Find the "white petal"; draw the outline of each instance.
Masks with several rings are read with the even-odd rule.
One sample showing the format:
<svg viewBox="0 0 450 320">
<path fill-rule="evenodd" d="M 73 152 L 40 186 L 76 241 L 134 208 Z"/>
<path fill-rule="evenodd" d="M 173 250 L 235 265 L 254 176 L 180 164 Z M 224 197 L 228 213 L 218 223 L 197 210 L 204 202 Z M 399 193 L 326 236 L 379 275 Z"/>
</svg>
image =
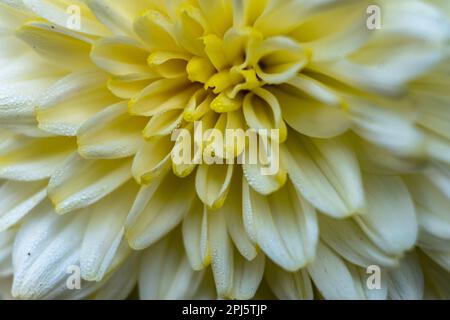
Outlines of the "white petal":
<svg viewBox="0 0 450 320">
<path fill-rule="evenodd" d="M 102 280 L 105 274 L 120 263 L 131 253 L 131 249 L 126 245 L 125 249 L 119 250 L 122 241 L 124 240 L 124 227 L 127 215 L 135 199 L 138 189 L 137 185 L 132 180 L 95 204 L 90 209 L 91 214 L 84 237 L 80 254 L 80 259 L 81 275 L 85 280 L 92 281 L 98 281 Z"/>
<path fill-rule="evenodd" d="M 13 275 L 12 258 L 12 254 L 13 246 L 17 230 L 15 229 L 11 229 L 9 230 L 0 232 L 0 281 L 3 281 L 4 278 L 9 277 Z"/>
<path fill-rule="evenodd" d="M 331 139 L 309 139 L 292 134 L 287 142 L 286 147 L 282 146 L 282 161 L 288 170 L 289 176 L 297 190 L 310 202 L 317 208 L 330 216 L 342 218 L 356 213 L 364 207 L 364 196 L 359 165 L 355 155 L 350 146 L 343 140 L 339 138 Z"/>
<path fill-rule="evenodd" d="M 358 300 L 362 299 L 363 297 L 356 284 L 351 272 L 345 262 L 325 244 L 319 242 L 316 258 L 310 266 L 308 266 L 308 270 L 315 284 L 320 292 L 326 299 L 333 300 L 353 299 Z"/>
<path fill-rule="evenodd" d="M 90 56 L 93 62 L 102 69 L 114 75 L 122 75 L 120 76 L 143 73 L 151 73 L 151 69 L 147 66 L 147 60 L 149 53 L 139 42 L 131 38 L 120 36 L 116 36 L 112 37 L 104 37 L 94 43 Z"/>
<path fill-rule="evenodd" d="M 127 112 L 127 102 L 122 102 L 106 108 L 91 118 L 82 125 L 77 132 L 78 151 L 84 158 L 97 158 L 110 159 L 127 157 L 135 154 L 141 145 L 142 139 L 141 132 L 145 124 L 145 119 L 129 116 Z"/>
<path fill-rule="evenodd" d="M 230 299 L 245 300 L 253 298 L 261 282 L 265 268 L 265 258 L 264 254 L 260 253 L 251 261 L 249 261 L 240 255 L 235 249 L 234 253 L 233 266 L 233 283 L 231 291 L 226 297 Z"/>
<path fill-rule="evenodd" d="M 64 1 L 64 2 L 53 0 L 23 0 L 23 3 L 36 14 L 43 18 L 60 26 L 65 28 L 69 25 L 68 21 L 70 21 L 71 14 L 69 10 L 70 2 Z M 95 35 L 103 36 L 108 34 L 108 30 L 96 20 L 92 13 L 89 11 L 84 3 L 77 3 L 77 6 L 83 19 L 80 25 L 80 32 Z"/>
<path fill-rule="evenodd" d="M 71 211 L 89 206 L 107 195 L 119 187 L 131 178 L 130 170 L 131 164 L 129 159 L 119 160 L 85 160 L 75 153 L 68 157 L 61 167 L 53 174 L 49 182 L 48 189 L 48 193 L 50 198 L 55 205 L 55 210 L 59 213 L 66 213 Z"/>
<path fill-rule="evenodd" d="M 405 180 L 415 203 L 419 223 L 426 233 L 445 239 L 450 239 L 450 201 L 448 197 L 432 183 L 430 179 L 422 175 L 412 175 L 405 177 Z"/>
<path fill-rule="evenodd" d="M 137 282 L 138 275 L 139 269 L 138 271 L 140 256 L 136 254 L 134 254 L 127 259 L 120 267 L 117 271 L 116 271 L 108 278 L 104 282 L 103 280 L 104 284 L 94 294 L 89 297 L 90 299 L 99 300 L 123 300 L 127 298 L 135 287 Z"/>
<path fill-rule="evenodd" d="M 208 222 L 207 220 L 208 214 L 206 209 L 202 202 L 198 200 L 194 200 L 194 203 L 186 216 L 183 220 L 182 229 L 184 247 L 186 252 L 187 257 L 193 269 L 198 271 L 210 264 L 210 255 L 207 237 L 207 232 Z"/>
<path fill-rule="evenodd" d="M 35 181 L 45 179 L 51 176 L 61 164 L 76 148 L 75 141 L 61 137 L 41 138 L 30 138 L 22 136 L 17 136 L 12 142 L 10 146 L 0 151 L 0 178 L 22 181 Z"/>
<path fill-rule="evenodd" d="M 164 299 L 172 300 L 189 299 L 193 299 L 195 293 L 199 287 L 203 278 L 204 271 L 194 271 L 191 267 L 185 254 L 179 245 L 180 237 L 172 234 L 148 249 L 144 253 L 141 264 L 139 278 L 139 288 L 140 298 L 145 300 Z"/>
<path fill-rule="evenodd" d="M 226 221 L 229 234 L 240 254 L 248 260 L 252 260 L 256 257 L 257 253 L 255 246 L 251 241 L 245 229 L 244 222 L 244 217 L 242 205 L 242 189 L 240 183 L 240 177 L 237 176 L 232 182 L 232 188 L 231 188 L 227 199 L 221 211 L 225 216 Z"/>
<path fill-rule="evenodd" d="M 418 228 L 416 215 L 411 197 L 405 185 L 399 177 L 365 174 L 364 179 L 367 202 L 367 206 L 363 215 L 354 218 L 370 239 L 387 253 L 393 255 L 401 255 L 415 245 L 417 238 Z"/>
<path fill-rule="evenodd" d="M 228 234 L 225 218 L 223 212 L 208 212 L 208 244 L 210 249 L 211 259 L 211 264 L 218 295 L 221 297 L 227 297 L 230 293 L 232 289 L 233 283 L 234 254 L 233 251 L 234 250 L 232 242 Z"/>
<path fill-rule="evenodd" d="M 364 267 L 374 264 L 382 266 L 396 266 L 398 262 L 396 257 L 388 254 L 374 244 L 366 235 L 353 219 L 338 220 L 322 215 L 319 218 L 319 225 L 321 237 L 325 243 L 351 263 Z"/>
<path fill-rule="evenodd" d="M 36 111 L 39 127 L 44 130 L 60 135 L 69 136 L 74 136 L 79 128 L 84 122 L 92 117 L 98 112 L 110 105 L 118 101 L 106 88 L 107 75 L 97 70 L 88 70 L 86 71 L 79 71 L 62 78 L 45 91 L 38 104 Z"/>
<path fill-rule="evenodd" d="M 223 206 L 227 196 L 233 174 L 234 165 L 230 164 L 229 165 L 223 164 L 224 165 L 216 164 L 211 165 L 203 164 L 199 166 L 196 174 L 195 185 L 198 197 L 212 210 L 216 210 Z"/>
<path fill-rule="evenodd" d="M 142 187 L 136 198 L 127 218 L 126 227 L 126 236 L 131 247 L 135 249 L 144 249 L 159 240 L 180 223 L 191 207 L 195 196 L 195 192 L 192 187 L 193 181 L 192 177 L 180 179 L 169 173 L 165 176 L 159 178 L 147 187 Z"/>
<path fill-rule="evenodd" d="M 290 271 L 296 271 L 314 258 L 315 250 L 318 238 L 318 232 L 315 209 L 294 189 L 291 183 L 287 183 L 283 188 L 268 196 L 261 195 L 251 189 L 243 178 L 243 193 L 244 223 L 248 234 L 266 254 L 270 258 L 277 264 Z"/>
<path fill-rule="evenodd" d="M 17 223 L 45 198 L 47 194 L 46 187 L 47 183 L 45 181 L 31 182 L 26 183 L 22 182 L 8 181 L 0 187 L 0 230 L 4 230 L 9 228 Z"/>
<path fill-rule="evenodd" d="M 422 270 L 417 256 L 413 253 L 407 255 L 402 259 L 399 267 L 395 269 L 389 270 L 389 274 L 387 282 L 389 295 L 390 298 L 396 300 L 420 300 L 423 298 L 424 286 L 424 279 Z"/>
<path fill-rule="evenodd" d="M 81 212 L 74 215 L 60 216 L 56 215 L 49 202 L 45 202 L 36 208 L 27 222 L 21 226 L 14 245 L 13 254 L 14 278 L 12 293 L 15 298 L 35 299 L 67 291 L 66 280 L 69 275 L 66 270 L 70 267 L 78 265 L 81 243 L 86 226 L 88 215 Z"/>
<path fill-rule="evenodd" d="M 286 271 L 272 263 L 268 262 L 267 264 L 266 279 L 270 287 L 278 299 L 285 300 L 312 300 L 314 297 L 311 281 L 308 273 L 305 268 L 293 273 Z"/>
</svg>

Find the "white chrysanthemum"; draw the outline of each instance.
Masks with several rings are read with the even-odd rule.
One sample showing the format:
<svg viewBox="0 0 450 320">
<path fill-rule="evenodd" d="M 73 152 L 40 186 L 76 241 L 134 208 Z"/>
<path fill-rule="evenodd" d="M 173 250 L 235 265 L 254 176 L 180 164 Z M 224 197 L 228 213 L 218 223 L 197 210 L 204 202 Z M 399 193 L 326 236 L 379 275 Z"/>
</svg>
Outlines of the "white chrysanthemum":
<svg viewBox="0 0 450 320">
<path fill-rule="evenodd" d="M 314 299 L 450 298 L 450 56 L 450 8 L 447 0 L 15 0 L 0 0 L 0 243 L 0 293 L 4 298 L 39 299 L 119 299 L 128 297 L 138 282 L 141 299 L 259 298 Z M 196 120 L 206 129 L 278 129 L 281 166 L 274 175 L 262 175 L 260 164 L 181 164 L 172 159 L 181 142 L 170 140 L 175 129 L 183 128 L 194 134 Z M 228 160 L 238 157 L 249 145 L 221 146 L 212 138 L 203 144 L 203 153 Z M 366 285 L 366 266 L 378 265 L 382 272 L 382 290 L 369 290 Z M 382 16 L 382 29 L 370 30 L 367 25 L 369 5 L 379 5 Z M 67 280 L 72 266 L 79 266 L 82 279 L 80 290 L 69 290 Z M 78 9 L 81 24 L 76 25 Z"/>
</svg>

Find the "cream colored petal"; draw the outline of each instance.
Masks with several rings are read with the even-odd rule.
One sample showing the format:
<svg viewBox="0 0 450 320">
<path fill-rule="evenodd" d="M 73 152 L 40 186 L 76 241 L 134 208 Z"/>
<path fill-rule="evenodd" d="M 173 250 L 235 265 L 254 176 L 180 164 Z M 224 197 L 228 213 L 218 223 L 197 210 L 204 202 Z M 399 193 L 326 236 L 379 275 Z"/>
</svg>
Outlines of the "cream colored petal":
<svg viewBox="0 0 450 320">
<path fill-rule="evenodd" d="M 107 86 L 110 91 L 115 95 L 120 98 L 125 99 L 130 99 L 135 96 L 139 93 L 158 77 L 156 74 L 148 73 L 141 74 L 134 74 L 122 76 L 112 76 L 108 79 Z"/>
<path fill-rule="evenodd" d="M 167 16 L 159 11 L 152 9 L 145 12 L 135 19 L 133 25 L 134 31 L 152 52 L 159 50 L 177 52 L 183 52 L 182 48 L 178 46 L 175 38 L 174 25 Z"/>
<path fill-rule="evenodd" d="M 89 160 L 81 158 L 78 154 L 73 154 L 53 173 L 48 186 L 48 194 L 55 206 L 55 210 L 61 214 L 70 212 L 74 210 L 86 207 L 96 202 L 115 190 L 131 178 L 130 170 L 131 164 L 130 159 L 110 160 Z"/>
<path fill-rule="evenodd" d="M 292 87 L 302 92 L 297 95 L 301 98 L 303 94 L 308 96 L 328 106 L 343 107 L 343 100 L 340 96 L 339 92 L 330 86 L 316 79 L 312 76 L 310 76 L 303 74 L 298 74 L 297 76 L 287 81 L 285 86 L 281 86 L 284 88 L 288 88 Z M 287 89 L 285 93 L 290 93 Z M 292 95 L 296 96 L 295 95 L 295 90 Z"/>
<path fill-rule="evenodd" d="M 450 199 L 450 166 L 438 162 L 434 162 L 425 171 L 424 175 L 445 195 Z"/>
<path fill-rule="evenodd" d="M 37 52 L 42 57 L 48 62 L 61 68 L 67 70 L 78 70 L 92 66 L 89 56 L 90 46 L 89 40 L 78 35 L 74 32 L 64 29 L 58 28 L 46 22 L 28 22 L 20 27 L 20 29 L 16 32 L 17 36 L 25 42 Z"/>
<path fill-rule="evenodd" d="M 139 117 L 130 116 L 127 111 L 127 102 L 121 102 L 106 108 L 88 120 L 78 129 L 77 134 L 78 152 L 85 158 L 93 159 L 97 158 L 108 159 L 122 158 L 134 155 L 139 149 L 142 143 L 142 139 L 141 132 L 145 125 L 146 119 Z"/>
<path fill-rule="evenodd" d="M 78 266 L 81 243 L 87 223 L 88 216 L 85 211 L 74 215 L 61 216 L 56 215 L 49 202 L 44 202 L 35 209 L 26 223 L 22 225 L 17 235 L 13 251 L 14 282 L 13 283 L 12 294 L 15 298 L 28 299 L 50 298 L 61 294 L 65 291 L 71 291 L 65 286 L 68 275 L 67 271 L 70 266 Z M 73 295 L 79 295 L 79 292 L 74 292 Z"/>
<path fill-rule="evenodd" d="M 165 78 L 172 79 L 180 77 L 186 76 L 187 68 L 187 64 L 191 57 L 189 54 L 185 54 L 177 53 L 162 51 L 157 51 L 152 53 L 148 57 L 147 62 L 150 68 L 155 72 L 161 76 Z"/>
<path fill-rule="evenodd" d="M 450 200 L 443 192 L 436 187 L 430 179 L 422 175 L 411 175 L 404 178 L 415 204 L 418 222 L 423 230 L 437 237 L 446 239 L 450 239 Z"/>
<path fill-rule="evenodd" d="M 202 202 L 196 199 L 194 203 L 186 216 L 183 220 L 182 229 L 183 241 L 186 254 L 191 266 L 195 270 L 201 270 L 210 264 L 211 255 L 207 239 L 208 233 L 208 213 Z"/>
<path fill-rule="evenodd" d="M 45 91 L 37 106 L 37 119 L 41 129 L 60 135 L 69 136 L 74 136 L 81 125 L 100 111 L 110 105 L 118 101 L 107 89 L 105 85 L 107 80 L 107 75 L 97 70 L 87 70 L 73 73 L 61 79 Z"/>
<path fill-rule="evenodd" d="M 367 22 L 369 17 L 367 11 L 371 2 L 365 1 L 351 1 L 343 2 L 335 1 L 336 6 L 324 10 L 320 10 L 315 14 L 310 16 L 291 32 L 290 36 L 297 40 L 305 46 L 309 48 L 313 49 L 313 60 L 337 60 L 350 54 L 358 49 L 368 41 L 375 31 L 368 28 Z M 329 23 L 329 21 L 334 21 L 337 23 Z"/>
<path fill-rule="evenodd" d="M 294 188 L 291 183 L 287 183 L 283 188 L 268 196 L 264 196 L 259 194 L 250 188 L 243 178 L 243 193 L 244 225 L 250 237 L 261 249 L 270 258 L 276 263 L 285 269 L 291 271 L 296 271 L 303 266 L 314 259 L 316 245 L 318 238 L 318 230 L 315 210 Z"/>
<path fill-rule="evenodd" d="M 450 32 L 449 23 L 441 12 L 423 2 L 419 1 L 413 3 L 402 1 L 383 1 L 381 6 L 383 13 L 383 26 L 366 46 L 347 59 L 342 59 L 332 63 L 320 65 L 318 68 L 326 74 L 330 75 L 355 87 L 373 91 L 378 93 L 395 95 L 402 93 L 404 87 L 407 82 L 426 72 L 443 58 L 445 53 L 445 43 L 448 39 Z"/>
<path fill-rule="evenodd" d="M 152 83 L 136 96 L 131 99 L 129 103 L 129 107 L 130 113 L 135 115 L 152 116 L 162 112 L 177 109 L 183 109 L 187 104 L 194 93 L 198 90 L 198 86 L 190 84 L 185 78 L 180 78 L 178 79 L 164 79 L 156 81 Z"/>
<path fill-rule="evenodd" d="M 114 272 L 111 276 L 102 281 L 102 286 L 91 295 L 90 294 L 89 299 L 96 300 L 126 300 L 135 288 L 137 281 L 139 269 L 140 255 L 138 254 L 133 254 L 122 264 L 118 270 Z"/>
<path fill-rule="evenodd" d="M 208 212 L 208 225 L 207 229 L 208 239 L 208 244 L 210 249 L 211 259 L 211 264 L 217 291 L 219 297 L 227 297 L 230 293 L 233 287 L 234 251 L 233 245 L 231 239 L 228 234 L 227 227 L 224 215 L 222 212 Z"/>
<path fill-rule="evenodd" d="M 134 34 L 133 27 L 133 22 L 135 18 L 150 8 L 157 9 L 161 7 L 161 1 L 143 0 L 131 0 L 126 2 L 111 0 L 85 0 L 86 3 L 95 15 L 98 20 L 116 34 L 125 34 L 132 35 Z"/>
<path fill-rule="evenodd" d="M 367 204 L 363 215 L 355 217 L 355 220 L 373 242 L 387 253 L 393 255 L 401 255 L 412 248 L 416 244 L 418 232 L 418 226 L 417 219 L 412 198 L 405 185 L 399 177 L 364 174 L 364 187 L 366 194 Z"/>
<path fill-rule="evenodd" d="M 250 261 L 241 256 L 240 253 L 234 250 L 233 269 L 233 282 L 231 291 L 228 294 L 226 298 L 240 300 L 247 300 L 253 298 L 262 280 L 265 268 L 265 256 L 261 253 L 257 255 L 254 259 Z"/>
<path fill-rule="evenodd" d="M 191 267 L 187 258 L 179 244 L 180 238 L 178 235 L 170 235 L 146 250 L 143 256 L 140 268 L 139 281 L 139 293 L 141 299 L 150 300 L 170 300 L 193 299 L 196 291 L 199 287 L 204 276 L 204 271 L 194 271 Z"/>
<path fill-rule="evenodd" d="M 12 253 L 15 237 L 18 230 L 13 228 L 6 231 L 2 231 L 0 234 L 0 282 L 4 282 L 4 278 L 8 278 L 13 275 L 12 258 Z M 4 294 L 0 290 L 0 294 Z M 10 287 L 9 290 L 10 292 Z"/>
<path fill-rule="evenodd" d="M 122 36 L 116 36 L 112 37 L 105 37 L 95 42 L 90 53 L 90 56 L 92 60 L 97 66 L 110 73 L 116 75 L 127 75 L 139 73 L 147 73 L 151 72 L 150 68 L 147 65 L 147 59 L 149 53 L 144 46 L 134 39 Z"/>
<path fill-rule="evenodd" d="M 45 62 L 36 54 L 25 49 L 24 52 L 19 52 L 6 57 L 0 72 L 0 122 L 3 128 L 14 127 L 18 129 L 13 131 L 22 132 L 21 127 L 25 127 L 30 128 L 24 134 L 35 136 L 39 135 L 37 128 L 32 131 L 32 127 L 36 126 L 35 113 L 35 109 L 38 100 L 44 91 L 60 77 L 63 75 L 62 70 L 54 67 Z M 10 45 L 9 40 L 5 40 L 8 45 Z"/>
<path fill-rule="evenodd" d="M 450 164 L 450 146 L 449 139 L 441 137 L 435 134 L 430 134 L 425 132 L 425 144 L 424 142 L 426 154 L 431 158 L 444 163 Z"/>
<path fill-rule="evenodd" d="M 160 239 L 179 224 L 191 207 L 195 196 L 195 192 L 192 187 L 193 178 L 180 179 L 169 173 L 167 175 L 159 178 L 147 187 L 142 187 L 128 215 L 126 225 L 126 237 L 131 247 L 135 249 L 143 249 L 151 245 Z"/>
<path fill-rule="evenodd" d="M 356 214 L 364 205 L 364 194 L 359 164 L 352 149 L 342 138 L 328 139 L 311 139 L 291 134 L 285 147 L 281 147 L 282 161 L 294 185 L 301 194 L 318 209 L 331 216 L 340 218 Z"/>
<path fill-rule="evenodd" d="M 321 239 L 336 252 L 347 260 L 354 264 L 365 268 L 366 267 L 375 264 L 381 266 L 392 267 L 398 265 L 398 257 L 388 254 L 374 244 L 366 235 L 353 219 L 338 220 L 322 215 L 319 218 L 319 224 Z"/>
<path fill-rule="evenodd" d="M 423 272 L 427 281 L 425 289 L 425 297 L 431 296 L 431 299 L 435 299 L 446 300 L 450 299 L 450 273 L 447 272 L 429 258 L 422 254 L 420 254 L 420 258 Z"/>
<path fill-rule="evenodd" d="M 257 130 L 262 130 L 260 134 L 270 135 L 271 131 L 269 130 L 279 130 L 279 141 L 282 142 L 286 139 L 287 133 L 286 125 L 283 120 L 280 105 L 276 97 L 266 89 L 260 88 L 246 95 L 243 104 L 243 111 L 246 121 L 250 128 Z"/>
<path fill-rule="evenodd" d="M 129 256 L 131 250 L 127 245 L 125 249 L 119 250 L 124 237 L 124 228 L 127 215 L 135 199 L 139 187 L 132 181 L 130 181 L 95 204 L 90 209 L 91 215 L 86 229 L 81 248 L 80 257 L 81 276 L 86 280 L 91 281 L 98 281 L 102 280 L 106 273 L 110 271 L 119 265 Z"/>
<path fill-rule="evenodd" d="M 280 84 L 287 81 L 292 78 L 304 67 L 308 64 L 311 53 L 290 37 L 278 36 L 268 38 L 261 42 L 253 45 L 254 47 L 248 51 L 247 63 L 254 67 L 257 75 L 265 82 L 269 84 Z"/>
<path fill-rule="evenodd" d="M 199 166 L 196 174 L 195 185 L 198 196 L 207 207 L 213 210 L 221 208 L 226 200 L 231 181 L 233 174 L 234 165 L 230 164 L 222 164 L 224 165 L 216 164 L 211 165 L 203 164 Z"/>
<path fill-rule="evenodd" d="M 445 251 L 436 251 L 427 249 L 423 249 L 423 252 L 431 259 L 441 267 L 447 272 L 449 272 L 450 268 L 450 253 L 448 249 L 449 240 L 446 240 L 441 242 L 445 245 L 446 245 Z"/>
<path fill-rule="evenodd" d="M 170 135 L 182 124 L 183 116 L 183 110 L 176 109 L 174 110 L 170 110 L 156 115 L 152 117 L 143 131 L 144 137 L 148 139 L 153 139 L 165 136 Z"/>
<path fill-rule="evenodd" d="M 321 242 L 318 246 L 317 257 L 309 267 L 308 265 L 308 270 L 314 283 L 324 298 L 331 300 L 360 300 L 364 298 L 363 293 L 358 288 L 359 284 L 354 282 L 356 282 L 352 272 L 344 260 L 325 244 Z"/>
<path fill-rule="evenodd" d="M 228 197 L 221 211 L 224 214 L 229 234 L 232 239 L 234 244 L 241 255 L 250 261 L 256 257 L 257 251 L 255 246 L 249 237 L 245 229 L 244 222 L 244 217 L 242 203 L 242 189 L 240 183 L 241 175 L 236 174 L 231 183 L 232 187 L 230 189 Z"/>
<path fill-rule="evenodd" d="M 196 141 L 195 136 L 195 132 L 200 129 L 191 123 L 181 128 L 186 130 L 181 131 L 181 134 L 173 138 L 176 140 L 173 148 L 171 152 L 172 165 L 172 169 L 173 173 L 179 177 L 184 178 L 191 174 L 196 167 L 198 163 L 200 163 L 203 156 L 201 145 Z"/>
<path fill-rule="evenodd" d="M 358 99 L 348 99 L 348 105 L 350 114 L 353 124 L 353 129 L 358 135 L 371 142 L 384 148 L 388 149 L 394 153 L 402 155 L 416 155 L 422 152 L 425 140 L 423 136 L 417 128 L 412 117 L 414 113 L 409 103 L 401 100 L 397 104 L 384 100 L 378 101 L 374 101 Z"/>
<path fill-rule="evenodd" d="M 268 134 L 258 134 L 252 130 L 248 130 L 243 134 L 242 144 L 246 145 L 242 152 L 238 152 L 237 163 L 242 163 L 243 173 L 251 187 L 261 194 L 267 195 L 276 191 L 282 187 L 285 183 L 287 178 L 287 173 L 280 160 L 280 137 L 279 132 L 272 132 Z M 236 139 L 238 146 L 239 144 L 239 139 Z"/>
<path fill-rule="evenodd" d="M 175 143 L 172 141 L 167 137 L 156 138 L 148 142 L 143 143 L 133 159 L 132 172 L 133 176 L 138 183 L 143 184 L 149 184 L 157 178 L 170 170 L 171 162 L 171 152 Z"/>
<path fill-rule="evenodd" d="M 396 300 L 420 300 L 423 298 L 424 286 L 424 278 L 418 257 L 415 253 L 410 253 L 402 259 L 399 267 L 388 271 L 388 281 L 387 279 L 388 293 L 390 298 Z"/>
<path fill-rule="evenodd" d="M 266 9 L 260 17 L 255 21 L 255 28 L 262 32 L 267 36 L 281 34 L 286 34 L 292 31 L 304 22 L 308 18 L 322 10 L 340 6 L 346 3 L 351 3 L 352 0 L 296 0 L 292 1 L 270 1 Z"/>
<path fill-rule="evenodd" d="M 331 138 L 339 135 L 347 131 L 351 125 L 351 118 L 341 108 L 325 105 L 321 102 L 287 93 L 276 89 L 272 89 L 280 103 L 283 117 L 287 124 L 298 132 L 307 136 L 318 138 Z"/>
<path fill-rule="evenodd" d="M 61 27 L 66 28 L 71 25 L 69 23 L 71 17 L 71 13 L 68 9 L 70 6 L 75 4 L 80 11 L 80 15 L 83 17 L 79 32 L 99 36 L 105 36 L 110 32 L 102 24 L 97 21 L 94 15 L 90 11 L 84 3 L 79 1 L 75 2 L 66 0 L 61 1 L 59 0 L 23 0 L 24 4 L 37 15 Z"/>
<path fill-rule="evenodd" d="M 267 262 L 265 277 L 270 287 L 278 299 L 285 300 L 312 300 L 314 297 L 312 285 L 308 272 L 304 269 L 293 273 L 285 270 L 270 262 Z"/>
<path fill-rule="evenodd" d="M 76 148 L 75 144 L 73 139 L 61 137 L 41 138 L 30 138 L 18 136 L 14 141 L 10 148 L 4 148 L 0 153 L 0 178 L 23 181 L 32 181 L 41 180 L 50 177 L 61 164 Z"/>
<path fill-rule="evenodd" d="M 0 230 L 5 230 L 18 223 L 36 206 L 45 198 L 47 193 L 46 189 L 47 181 L 25 182 L 8 181 L 0 187 Z"/>
</svg>

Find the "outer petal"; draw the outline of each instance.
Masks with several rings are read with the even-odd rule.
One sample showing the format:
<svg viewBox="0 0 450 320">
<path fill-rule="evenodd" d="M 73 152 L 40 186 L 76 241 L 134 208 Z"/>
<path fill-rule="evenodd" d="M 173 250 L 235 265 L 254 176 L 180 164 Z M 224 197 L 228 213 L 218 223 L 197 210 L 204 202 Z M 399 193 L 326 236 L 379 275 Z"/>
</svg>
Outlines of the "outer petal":
<svg viewBox="0 0 450 320">
<path fill-rule="evenodd" d="M 179 179 L 170 173 L 159 178 L 147 187 L 142 187 L 138 195 L 134 204 L 129 213 L 126 224 L 126 236 L 132 248 L 137 249 L 144 249 L 159 240 L 180 223 L 183 218 L 188 212 L 194 200 L 195 192 L 192 187 L 193 182 L 192 178 Z"/>
<path fill-rule="evenodd" d="M 45 179 L 52 175 L 65 159 L 75 148 L 74 140 L 60 137 L 44 138 L 29 138 L 21 136 L 16 136 L 11 142 L 8 147 L 3 148 L 0 152 L 0 177 L 13 180 L 26 181 L 35 181 Z"/>
<path fill-rule="evenodd" d="M 359 212 L 364 207 L 364 195 L 359 165 L 354 152 L 347 143 L 339 138 L 324 140 L 303 138 L 292 134 L 288 140 L 286 146 L 282 146 L 282 161 L 287 169 L 291 180 L 299 192 L 318 209 L 331 216 L 342 218 Z"/>
<path fill-rule="evenodd" d="M 129 159 L 113 160 L 87 160 L 82 158 L 77 154 L 72 154 L 58 170 L 52 175 L 48 187 L 48 193 L 50 198 L 55 205 L 55 210 L 59 213 L 66 213 L 77 209 L 86 207 L 94 203 L 107 195 L 119 187 L 131 178 L 130 171 L 131 164 Z"/>
<path fill-rule="evenodd" d="M 102 280 L 105 274 L 113 269 L 129 256 L 131 250 L 125 242 L 123 245 L 124 237 L 124 228 L 127 215 L 137 193 L 138 189 L 137 185 L 131 181 L 92 206 L 90 210 L 91 214 L 84 237 L 80 254 L 80 259 L 81 275 L 85 280 L 92 281 L 98 281 Z"/>
<path fill-rule="evenodd" d="M 405 300 L 420 300 L 423 298 L 424 286 L 424 276 L 417 255 L 413 253 L 406 255 L 401 262 L 399 268 L 388 271 L 389 276 L 387 281 L 389 297 L 396 300 L 404 299 Z"/>
<path fill-rule="evenodd" d="M 266 196 L 261 195 L 251 189 L 243 179 L 243 198 L 244 218 L 245 228 L 250 236 L 258 245 L 273 261 L 287 270 L 292 271 L 296 271 L 314 258 L 315 249 L 318 238 L 318 231 L 315 210 L 294 188 L 290 183 L 273 194 Z"/>
<path fill-rule="evenodd" d="M 145 119 L 138 117 L 133 117 L 128 115 L 126 102 L 122 102 L 111 106 L 101 111 L 82 125 L 77 132 L 78 142 L 78 150 L 81 155 L 86 158 L 100 158 L 107 159 L 122 158 L 134 155 L 141 145 L 142 141 L 141 133 L 142 129 L 145 125 Z"/>
<path fill-rule="evenodd" d="M 84 213 L 62 217 L 55 214 L 49 202 L 45 202 L 36 208 L 31 217 L 19 230 L 14 246 L 13 256 L 14 278 L 12 293 L 15 298 L 30 299 L 49 298 L 58 296 L 68 292 L 66 282 L 69 275 L 67 271 L 69 267 L 78 266 L 80 248 L 87 222 L 88 215 Z M 95 289 L 92 285 L 81 290 L 72 290 L 72 295 L 80 297 Z"/>
<path fill-rule="evenodd" d="M 304 269 L 294 273 L 286 271 L 272 263 L 267 262 L 267 268 L 265 277 L 270 287 L 278 299 L 285 300 L 312 300 L 314 297 L 312 285 L 308 272 Z"/>
<path fill-rule="evenodd" d="M 196 292 L 199 288 L 204 275 L 204 271 L 194 271 L 191 267 L 187 258 L 179 244 L 180 238 L 174 234 L 157 243 L 153 246 L 145 251 L 141 263 L 139 279 L 139 285 L 140 297 L 143 299 L 193 299 Z"/>
<path fill-rule="evenodd" d="M 89 70 L 75 72 L 61 79 L 49 88 L 43 95 L 37 108 L 37 118 L 41 129 L 60 135 L 69 136 L 74 136 L 81 125 L 97 113 L 113 103 L 119 101 L 107 89 L 105 85 L 107 78 L 105 74 L 96 70 Z"/>
<path fill-rule="evenodd" d="M 364 214 L 354 218 L 360 226 L 371 240 L 386 252 L 393 255 L 400 255 L 414 246 L 417 240 L 418 228 L 416 215 L 411 197 L 406 187 L 399 177 L 372 175 L 366 174 L 364 177 L 367 202 L 367 206 Z"/>
<path fill-rule="evenodd" d="M 17 223 L 45 198 L 47 193 L 46 188 L 46 181 L 41 181 L 25 183 L 20 182 L 8 181 L 0 187 L 0 230 L 6 230 Z"/>
</svg>

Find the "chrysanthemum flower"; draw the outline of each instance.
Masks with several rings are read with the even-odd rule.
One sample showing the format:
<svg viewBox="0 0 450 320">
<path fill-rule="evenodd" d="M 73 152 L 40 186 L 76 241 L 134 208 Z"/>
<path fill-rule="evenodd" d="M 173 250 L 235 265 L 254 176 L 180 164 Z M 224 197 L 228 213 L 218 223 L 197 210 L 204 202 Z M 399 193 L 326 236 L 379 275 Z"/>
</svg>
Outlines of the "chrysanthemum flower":
<svg viewBox="0 0 450 320">
<path fill-rule="evenodd" d="M 4 298 L 34 299 L 125 298 L 136 288 L 141 299 L 259 298 L 312 299 L 450 298 L 450 49 L 450 8 L 447 0 L 21 0 L 0 0 L 0 291 Z M 224 159 L 223 163 L 180 163 L 173 160 L 182 140 L 171 139 L 175 129 L 185 129 L 195 137 L 197 121 L 205 129 L 277 130 L 280 165 L 275 174 L 261 175 L 262 164 L 233 162 L 249 147 L 249 143 L 220 145 L 214 138 L 200 142 L 203 155 Z M 381 8 L 381 28 L 368 28 L 370 4 Z M 381 271 L 381 287 L 375 290 L 367 285 L 368 270 Z M 67 280 L 79 266 L 81 288 L 71 288 Z M 271 154 L 262 154 L 271 163 Z"/>
</svg>

